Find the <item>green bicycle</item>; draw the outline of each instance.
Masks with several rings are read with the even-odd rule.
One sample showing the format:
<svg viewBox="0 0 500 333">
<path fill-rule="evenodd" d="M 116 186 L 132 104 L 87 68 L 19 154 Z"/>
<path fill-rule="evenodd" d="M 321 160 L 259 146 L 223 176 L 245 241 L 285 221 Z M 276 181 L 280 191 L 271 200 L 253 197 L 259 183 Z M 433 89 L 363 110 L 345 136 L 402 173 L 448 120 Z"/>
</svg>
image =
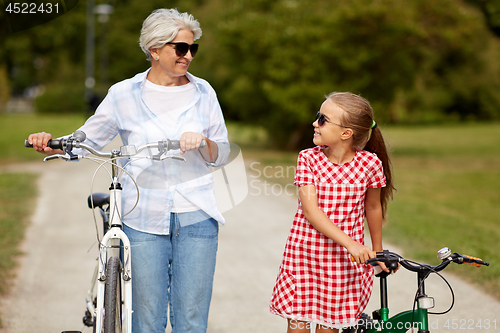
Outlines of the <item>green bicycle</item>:
<svg viewBox="0 0 500 333">
<path fill-rule="evenodd" d="M 433 273 L 438 274 L 448 266 L 452 262 L 459 264 L 467 264 L 479 267 L 483 266 L 489 266 L 489 263 L 485 262 L 480 259 L 457 253 L 453 253 L 446 247 L 437 252 L 437 257 L 443 261 L 436 266 L 432 266 L 415 262 L 404 258 L 398 254 L 392 252 L 386 251 L 376 253 L 376 258 L 367 260 L 365 264 L 377 265 L 377 262 L 384 262 L 391 272 L 397 269 L 400 265 L 410 271 L 417 273 L 418 279 L 417 278 L 418 288 L 414 300 L 414 305 L 412 310 L 405 311 L 389 317 L 387 277 L 391 274 L 383 271 L 375 276 L 380 279 L 380 298 L 381 304 L 380 309 L 373 312 L 372 317 L 363 313 L 356 326 L 342 329 L 342 333 L 372 333 L 376 332 L 393 333 L 404 333 L 408 331 L 422 333 L 429 333 L 429 322 L 428 317 L 431 313 L 428 311 L 434 307 L 434 299 L 425 293 L 425 280 Z M 446 312 L 450 311 L 454 303 L 454 294 L 448 282 L 441 276 L 450 288 L 453 298 L 451 306 Z"/>
</svg>

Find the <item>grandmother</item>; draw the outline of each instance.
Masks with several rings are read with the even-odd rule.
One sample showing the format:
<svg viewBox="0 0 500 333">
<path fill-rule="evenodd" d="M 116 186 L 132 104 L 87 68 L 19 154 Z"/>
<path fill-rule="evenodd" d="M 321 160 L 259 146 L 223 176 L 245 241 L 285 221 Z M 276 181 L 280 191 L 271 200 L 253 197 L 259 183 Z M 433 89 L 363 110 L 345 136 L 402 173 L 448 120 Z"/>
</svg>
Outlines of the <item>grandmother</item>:
<svg viewBox="0 0 500 333">
<path fill-rule="evenodd" d="M 133 161 L 126 169 L 140 186 L 140 198 L 138 206 L 123 218 L 124 230 L 132 243 L 133 332 L 165 333 L 170 305 L 170 319 L 173 333 L 206 332 L 216 258 L 219 224 L 225 222 L 215 203 L 213 178 L 207 166 L 220 166 L 226 162 L 229 154 L 227 131 L 216 94 L 209 83 L 188 73 L 189 66 L 198 51 L 198 44 L 194 43 L 202 34 L 198 21 L 187 13 L 180 13 L 174 9 L 157 9 L 143 23 L 139 44 L 152 65 L 148 70 L 112 86 L 96 112 L 80 129 L 87 134 L 87 143 L 101 151 L 118 133 L 124 144 L 141 145 L 166 139 L 180 139 L 180 152 L 187 162 L 170 159 L 160 162 L 143 159 Z M 36 150 L 48 155 L 63 152 L 46 147 L 51 134 L 43 132 L 30 135 L 28 140 Z M 125 213 L 133 209 L 136 199 L 136 189 L 129 177 L 123 177 L 123 209 Z M 203 138 L 208 144 L 200 149 Z"/>
</svg>

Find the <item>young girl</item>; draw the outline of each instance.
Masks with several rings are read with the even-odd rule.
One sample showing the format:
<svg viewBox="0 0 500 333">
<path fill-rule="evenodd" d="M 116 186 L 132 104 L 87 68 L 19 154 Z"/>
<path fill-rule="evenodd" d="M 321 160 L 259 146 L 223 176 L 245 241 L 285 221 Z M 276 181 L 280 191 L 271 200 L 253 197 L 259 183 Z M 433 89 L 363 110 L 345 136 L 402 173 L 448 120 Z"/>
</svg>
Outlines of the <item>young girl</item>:
<svg viewBox="0 0 500 333">
<path fill-rule="evenodd" d="M 375 122 L 370 104 L 362 97 L 349 93 L 332 93 L 325 99 L 314 123 L 314 142 L 317 146 L 300 152 L 294 184 L 299 187 L 299 206 L 285 247 L 284 256 L 273 292 L 270 308 L 271 312 L 288 319 L 288 333 L 310 332 L 311 323 L 317 323 L 316 332 L 338 332 L 338 328 L 355 325 L 370 298 L 373 280 L 373 268 L 362 264 L 368 259 L 376 257 L 372 251 L 382 251 L 382 223 L 386 216 L 387 202 L 393 191 L 390 162 L 382 135 Z M 364 224 L 365 216 L 369 227 L 373 249 L 364 245 Z"/>
</svg>

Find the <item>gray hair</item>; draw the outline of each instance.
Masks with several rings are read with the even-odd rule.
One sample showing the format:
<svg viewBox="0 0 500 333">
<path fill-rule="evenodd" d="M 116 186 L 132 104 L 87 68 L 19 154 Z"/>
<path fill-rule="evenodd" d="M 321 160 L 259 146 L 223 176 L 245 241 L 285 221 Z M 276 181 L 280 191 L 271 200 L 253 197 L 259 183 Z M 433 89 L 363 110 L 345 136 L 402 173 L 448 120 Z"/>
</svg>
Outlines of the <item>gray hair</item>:
<svg viewBox="0 0 500 333">
<path fill-rule="evenodd" d="M 160 48 L 164 46 L 164 44 L 173 40 L 181 29 L 189 30 L 194 34 L 194 41 L 201 37 L 202 33 L 199 22 L 190 14 L 186 13 L 179 13 L 177 9 L 157 9 L 150 14 L 143 23 L 139 43 L 141 48 L 146 55 L 148 60 L 152 61 L 150 50 L 150 48 Z"/>
</svg>

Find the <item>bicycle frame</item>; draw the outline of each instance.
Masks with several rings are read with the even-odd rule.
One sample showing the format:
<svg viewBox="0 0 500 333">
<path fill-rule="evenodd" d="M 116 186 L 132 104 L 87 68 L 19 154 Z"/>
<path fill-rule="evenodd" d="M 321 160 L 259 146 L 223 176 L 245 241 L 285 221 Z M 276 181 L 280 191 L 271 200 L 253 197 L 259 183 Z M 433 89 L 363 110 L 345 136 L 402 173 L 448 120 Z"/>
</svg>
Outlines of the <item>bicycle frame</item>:
<svg viewBox="0 0 500 333">
<path fill-rule="evenodd" d="M 424 300 L 422 303 L 426 300 L 433 299 L 425 295 L 424 277 L 422 273 L 418 273 L 418 282 L 419 288 L 417 297 L 418 301 L 416 311 L 410 310 L 399 313 L 389 318 L 387 279 L 388 274 L 384 272 L 379 274 L 380 284 L 380 292 L 381 308 L 373 313 L 374 319 L 378 320 L 378 323 L 374 324 L 372 329 L 368 330 L 367 333 L 381 332 L 392 333 L 404 333 L 413 328 L 418 329 L 418 332 L 429 332 L 428 315 L 428 309 L 433 307 L 433 301 L 431 307 L 423 303 L 421 307 L 421 299 Z M 381 327 L 381 331 L 377 329 Z"/>
</svg>

